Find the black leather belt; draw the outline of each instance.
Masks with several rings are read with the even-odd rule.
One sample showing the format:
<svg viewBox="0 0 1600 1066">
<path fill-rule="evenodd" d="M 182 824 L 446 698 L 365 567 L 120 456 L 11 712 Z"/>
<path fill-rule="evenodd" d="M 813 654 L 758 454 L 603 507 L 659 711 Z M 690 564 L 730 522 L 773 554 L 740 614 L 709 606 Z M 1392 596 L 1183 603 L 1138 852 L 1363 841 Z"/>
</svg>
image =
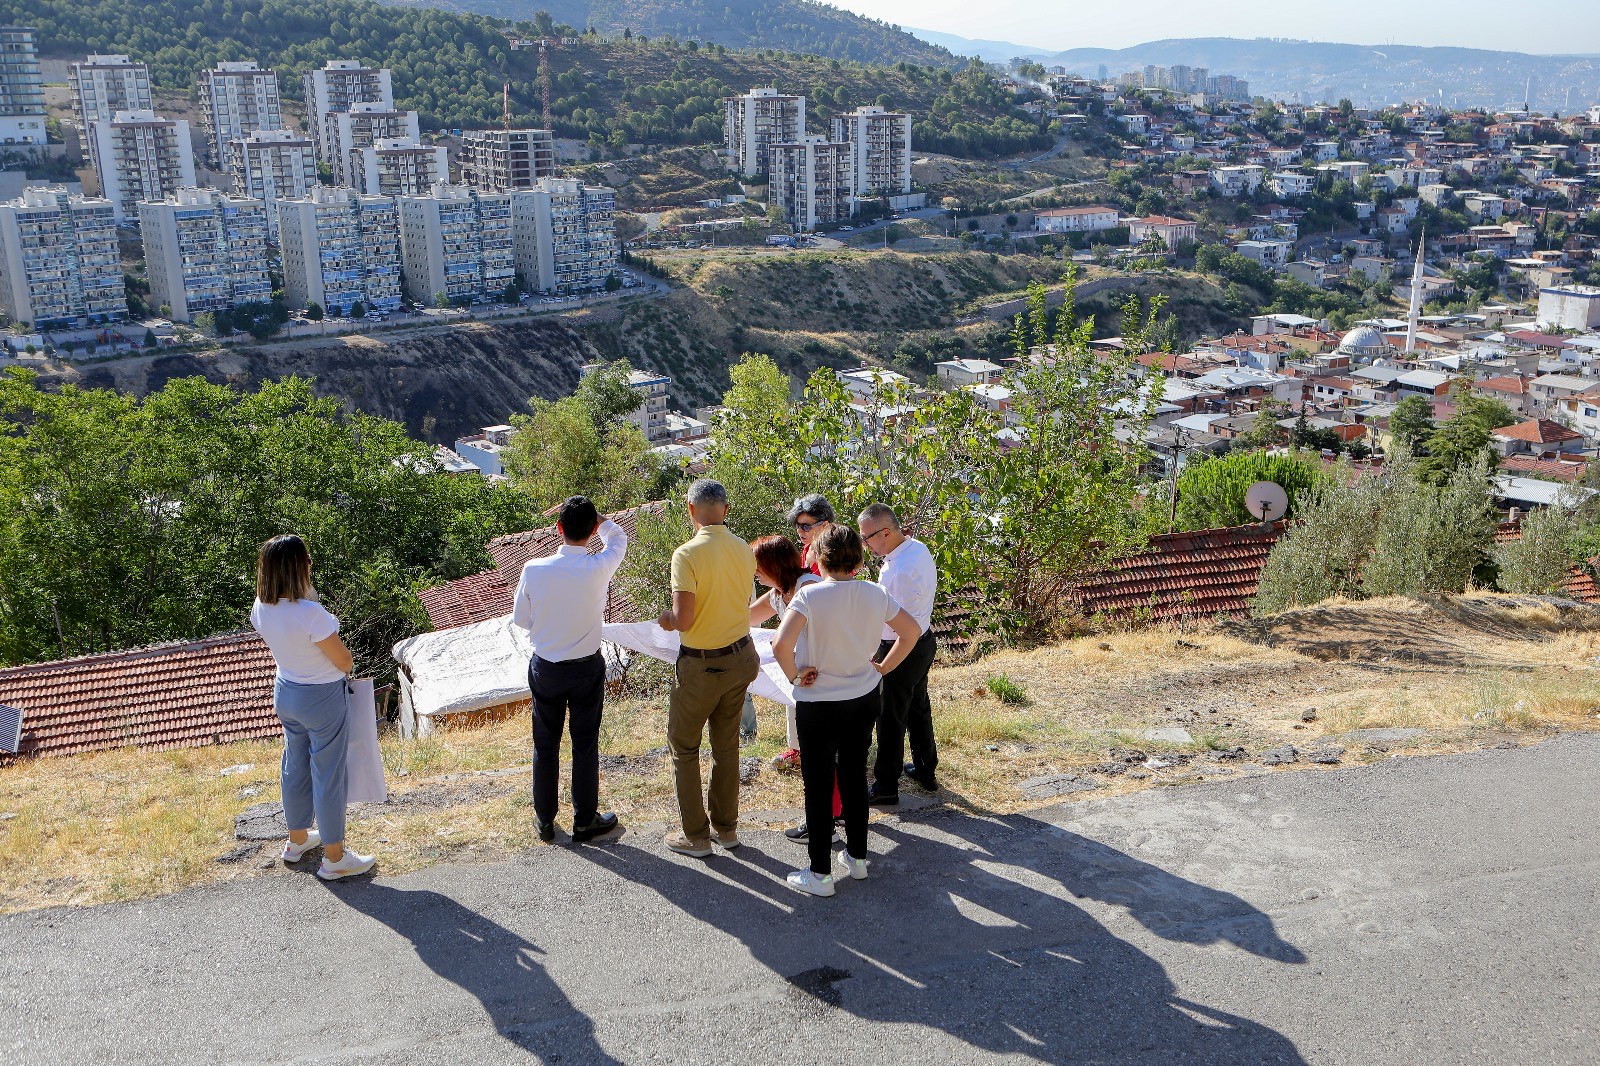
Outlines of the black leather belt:
<svg viewBox="0 0 1600 1066">
<path fill-rule="evenodd" d="M 724 647 L 712 649 L 701 649 L 686 647 L 680 647 L 680 656 L 684 656 L 700 658 L 716 658 L 736 653 L 751 645 L 752 642 L 750 636 L 746 636 Z"/>
</svg>

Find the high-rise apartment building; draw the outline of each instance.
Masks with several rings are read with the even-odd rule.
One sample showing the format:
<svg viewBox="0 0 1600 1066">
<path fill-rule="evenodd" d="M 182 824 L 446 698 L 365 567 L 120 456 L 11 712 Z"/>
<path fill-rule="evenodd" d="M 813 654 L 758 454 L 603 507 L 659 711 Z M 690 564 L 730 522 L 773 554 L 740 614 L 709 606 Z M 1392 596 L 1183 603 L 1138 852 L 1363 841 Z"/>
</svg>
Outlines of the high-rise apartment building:
<svg viewBox="0 0 1600 1066">
<path fill-rule="evenodd" d="M 127 306 L 112 203 L 104 199 L 70 195 L 61 187 L 25 187 L 20 198 L 0 204 L 0 310 L 15 321 L 38 328 L 110 321 L 127 317 Z"/>
<path fill-rule="evenodd" d="M 280 130 L 258 130 L 231 143 L 229 155 L 232 193 L 237 197 L 262 201 L 267 211 L 269 240 L 277 241 L 279 203 L 304 197 L 319 183 L 313 143 L 308 137 L 293 131 Z"/>
<path fill-rule="evenodd" d="M 448 156 L 446 148 L 426 146 L 411 138 L 381 139 L 367 147 L 351 150 L 347 171 L 350 179 L 346 184 L 365 193 L 393 196 L 426 194 L 433 185 L 448 182 Z"/>
<path fill-rule="evenodd" d="M 511 221 L 511 194 L 482 191 L 459 185 L 437 184 L 426 195 L 398 197 L 402 259 L 408 295 L 424 303 L 435 304 L 442 298 L 454 303 L 480 298 L 499 298 L 516 274 Z"/>
<path fill-rule="evenodd" d="M 735 174 L 752 176 L 766 174 L 770 165 L 769 154 L 772 144 L 798 142 L 806 136 L 804 96 L 780 94 L 774 87 L 755 88 L 742 96 L 725 98 L 725 145 L 727 169 Z"/>
<path fill-rule="evenodd" d="M 94 121 L 110 121 L 116 111 L 149 109 L 153 107 L 148 64 L 132 62 L 129 56 L 120 54 L 100 55 L 96 54 L 69 66 L 68 77 L 79 124 L 87 132 Z"/>
<path fill-rule="evenodd" d="M 110 122 L 117 111 L 148 110 L 153 107 L 148 66 L 143 63 L 135 63 L 125 54 L 91 55 L 69 67 L 69 84 L 73 94 L 77 119 L 83 134 L 85 150 L 91 164 L 97 172 L 101 168 L 96 153 L 95 123 Z"/>
<path fill-rule="evenodd" d="M 336 184 L 360 188 L 359 163 L 353 170 L 352 159 L 358 159 L 360 151 L 385 140 L 405 140 L 415 142 L 421 140 L 417 112 L 396 110 L 391 106 L 376 101 L 353 104 L 348 110 L 327 115 L 324 124 L 327 134 L 328 154 L 324 159 L 333 173 Z"/>
<path fill-rule="evenodd" d="M 328 116 L 349 111 L 357 104 L 377 104 L 386 110 L 393 110 L 394 104 L 390 71 L 385 68 L 370 68 L 355 60 L 330 60 L 322 69 L 305 72 L 303 82 L 307 121 L 312 130 L 319 160 L 336 167 L 337 152 L 327 129 Z"/>
<path fill-rule="evenodd" d="M 540 178 L 556 176 L 556 155 L 552 131 L 536 129 L 496 130 L 465 130 L 457 160 L 461 183 L 480 189 L 499 191 L 532 188 Z"/>
<path fill-rule="evenodd" d="M 173 322 L 190 322 L 197 313 L 269 301 L 272 289 L 267 267 L 267 222 L 265 205 L 257 200 L 230 197 L 210 189 L 186 187 L 158 201 L 139 204 L 141 230 L 153 301 L 168 306 Z"/>
<path fill-rule="evenodd" d="M 512 192 L 513 233 L 517 268 L 528 285 L 539 291 L 564 295 L 601 288 L 617 268 L 619 248 L 615 233 L 615 193 L 611 188 L 585 185 L 576 179 L 543 178 L 531 189 Z"/>
<path fill-rule="evenodd" d="M 798 231 L 809 231 L 820 225 L 844 221 L 853 214 L 855 204 L 851 144 L 810 135 L 798 142 L 773 144 L 769 192 L 770 202 L 782 210 L 785 221 Z"/>
<path fill-rule="evenodd" d="M 865 106 L 833 119 L 833 141 L 849 143 L 853 183 L 858 196 L 890 196 L 911 192 L 911 118 L 910 114 L 890 112 L 876 106 Z"/>
<path fill-rule="evenodd" d="M 222 62 L 199 75 L 198 84 L 206 129 L 211 143 L 214 164 L 221 170 L 230 171 L 233 165 L 233 144 L 260 130 L 281 130 L 283 125 L 278 79 L 274 70 L 261 68 L 253 61 Z"/>
<path fill-rule="evenodd" d="M 392 310 L 401 304 L 401 267 L 398 210 L 395 200 L 386 196 L 368 196 L 346 188 L 318 186 L 305 198 L 279 204 L 279 241 L 286 299 L 291 307 L 304 308 L 315 302 L 332 314 L 346 314 L 359 303 L 369 310 Z"/>
<path fill-rule="evenodd" d="M 0 25 L 0 144 L 19 145 L 43 145 L 47 143 L 46 118 L 43 85 L 35 40 L 35 32 L 31 27 Z"/>
<path fill-rule="evenodd" d="M 140 217 L 139 204 L 145 201 L 161 200 L 180 189 L 196 185 L 190 129 L 187 121 L 165 119 L 146 109 L 115 112 L 111 121 L 94 123 L 94 158 L 102 196 L 113 202 L 118 225 L 138 221 Z"/>
</svg>

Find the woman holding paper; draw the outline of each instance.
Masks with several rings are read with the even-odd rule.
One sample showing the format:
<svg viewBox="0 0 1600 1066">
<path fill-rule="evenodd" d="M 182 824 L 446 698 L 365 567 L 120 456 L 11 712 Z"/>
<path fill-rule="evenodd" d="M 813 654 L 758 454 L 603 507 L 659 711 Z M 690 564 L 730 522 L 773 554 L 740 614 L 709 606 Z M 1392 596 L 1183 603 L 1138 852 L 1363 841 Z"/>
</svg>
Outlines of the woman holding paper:
<svg viewBox="0 0 1600 1066">
<path fill-rule="evenodd" d="M 814 539 L 812 547 L 823 572 L 823 581 L 795 591 L 774 641 L 774 658 L 793 683 L 808 829 L 809 868 L 789 873 L 787 881 L 793 888 L 821 896 L 834 895 L 831 855 L 832 792 L 836 773 L 846 831 L 846 850 L 838 859 L 842 870 L 858 881 L 867 877 L 866 842 L 868 816 L 866 762 L 874 723 L 881 708 L 880 678 L 904 661 L 921 635 L 920 625 L 877 583 L 852 580 L 863 560 L 864 546 L 856 529 L 834 524 Z M 872 662 L 881 630 L 886 623 L 896 635 L 895 641 L 880 663 Z"/>
<path fill-rule="evenodd" d="M 354 659 L 338 635 L 339 621 L 321 605 L 310 582 L 311 558 L 304 542 L 296 535 L 280 535 L 263 543 L 258 557 L 257 596 L 250 615 L 251 623 L 267 645 L 277 666 L 273 706 L 284 727 L 286 744 L 281 770 L 281 789 L 289 840 L 282 855 L 285 862 L 295 862 L 320 844 L 324 854 L 317 875 L 327 881 L 368 872 L 376 860 L 344 848 L 346 795 L 347 709 L 346 678 Z"/>
</svg>

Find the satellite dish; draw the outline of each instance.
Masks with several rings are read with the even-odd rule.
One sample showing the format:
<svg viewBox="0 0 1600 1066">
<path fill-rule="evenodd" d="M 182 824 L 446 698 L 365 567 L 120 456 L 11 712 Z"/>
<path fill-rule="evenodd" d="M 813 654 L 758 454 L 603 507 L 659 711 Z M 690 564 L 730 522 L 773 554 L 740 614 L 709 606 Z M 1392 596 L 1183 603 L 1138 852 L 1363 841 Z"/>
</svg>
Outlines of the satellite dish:
<svg viewBox="0 0 1600 1066">
<path fill-rule="evenodd" d="M 1245 502 L 1246 510 L 1255 518 L 1265 524 L 1283 517 L 1287 510 L 1289 502 L 1288 495 L 1283 487 L 1271 481 L 1257 481 L 1247 491 Z"/>
</svg>

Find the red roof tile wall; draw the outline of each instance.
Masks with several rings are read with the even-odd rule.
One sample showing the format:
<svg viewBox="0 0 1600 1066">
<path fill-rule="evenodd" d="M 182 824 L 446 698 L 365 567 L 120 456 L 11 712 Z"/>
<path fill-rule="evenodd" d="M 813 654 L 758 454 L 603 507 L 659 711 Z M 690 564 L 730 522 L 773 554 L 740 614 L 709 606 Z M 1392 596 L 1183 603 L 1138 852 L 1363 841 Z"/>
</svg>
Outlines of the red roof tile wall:
<svg viewBox="0 0 1600 1066">
<path fill-rule="evenodd" d="M 271 705 L 275 668 L 270 652 L 254 632 L 245 632 L 45 663 L 0 669 L 0 702 L 24 711 L 21 755 L 70 754 L 133 746 L 161 750 L 281 736 L 283 731 Z M 0 751 L 0 764 L 15 758 Z"/>
<path fill-rule="evenodd" d="M 1261 570 L 1274 543 L 1282 533 L 1281 522 L 1268 526 L 1252 525 L 1153 536 L 1147 549 L 1109 564 L 1103 571 L 1080 582 L 1078 595 L 1085 614 L 1124 618 L 1144 616 L 1155 622 L 1247 614 L 1258 587 Z"/>
</svg>

